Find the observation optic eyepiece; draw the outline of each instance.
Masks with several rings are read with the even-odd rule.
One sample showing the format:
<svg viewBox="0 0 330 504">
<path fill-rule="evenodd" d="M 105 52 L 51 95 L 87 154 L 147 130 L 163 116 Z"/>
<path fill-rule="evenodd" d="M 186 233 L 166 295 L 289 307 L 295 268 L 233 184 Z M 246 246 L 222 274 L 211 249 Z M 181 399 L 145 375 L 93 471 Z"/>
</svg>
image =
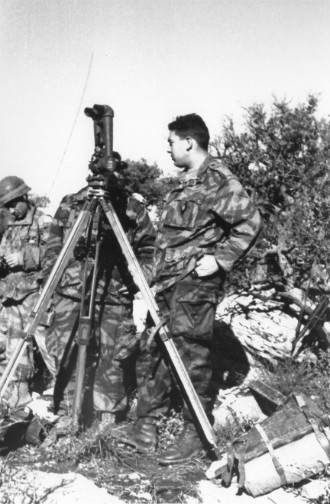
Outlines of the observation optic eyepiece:
<svg viewBox="0 0 330 504">
<path fill-rule="evenodd" d="M 103 117 L 108 116 L 113 118 L 114 116 L 114 112 L 112 108 L 106 105 L 100 105 L 96 104 L 91 108 L 85 108 L 84 111 L 85 115 L 91 118 L 95 121 L 101 121 Z"/>
<path fill-rule="evenodd" d="M 113 122 L 114 112 L 112 108 L 107 105 L 100 105 L 96 104 L 91 108 L 85 108 L 84 114 L 93 119 L 94 127 L 94 135 L 95 149 L 89 167 L 94 174 L 102 172 L 105 170 L 113 171 L 114 160 L 113 159 Z"/>
</svg>

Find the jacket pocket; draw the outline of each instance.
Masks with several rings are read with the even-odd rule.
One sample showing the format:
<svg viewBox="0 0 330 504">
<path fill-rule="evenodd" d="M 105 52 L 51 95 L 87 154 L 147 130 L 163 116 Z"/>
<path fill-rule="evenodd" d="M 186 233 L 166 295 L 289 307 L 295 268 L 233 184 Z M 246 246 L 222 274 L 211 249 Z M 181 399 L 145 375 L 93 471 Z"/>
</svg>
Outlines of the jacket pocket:
<svg viewBox="0 0 330 504">
<path fill-rule="evenodd" d="M 188 290 L 186 285 L 178 289 L 172 299 L 171 305 L 170 330 L 173 336 L 182 336 L 194 339 L 204 339 L 211 340 L 213 333 L 213 326 L 217 301 L 217 292 L 211 290 L 199 285 L 198 289 L 193 287 Z"/>
<path fill-rule="evenodd" d="M 184 200 L 178 199 L 171 202 L 170 207 L 167 211 L 164 217 L 164 225 L 167 226 L 182 229 L 193 229 L 195 225 L 196 221 L 200 208 L 202 200 L 198 198 L 190 198 Z"/>
<path fill-rule="evenodd" d="M 175 273 L 183 271 L 189 259 L 187 255 L 186 251 L 178 249 L 167 248 L 165 252 L 164 260 L 164 264 L 162 269 L 169 270 L 173 273 Z"/>
</svg>

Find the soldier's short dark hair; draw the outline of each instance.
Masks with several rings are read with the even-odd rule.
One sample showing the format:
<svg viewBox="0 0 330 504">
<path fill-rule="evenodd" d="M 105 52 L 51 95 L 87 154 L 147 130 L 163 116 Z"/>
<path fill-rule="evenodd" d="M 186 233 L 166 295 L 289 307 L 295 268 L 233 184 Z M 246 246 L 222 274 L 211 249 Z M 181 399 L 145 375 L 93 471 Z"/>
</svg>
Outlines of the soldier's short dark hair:
<svg viewBox="0 0 330 504">
<path fill-rule="evenodd" d="M 194 113 L 186 115 L 177 116 L 175 120 L 168 124 L 168 128 L 170 131 L 174 131 L 180 138 L 184 138 L 188 136 L 194 138 L 200 147 L 207 150 L 208 148 L 210 137 L 208 129 L 204 121 L 199 115 Z"/>
</svg>

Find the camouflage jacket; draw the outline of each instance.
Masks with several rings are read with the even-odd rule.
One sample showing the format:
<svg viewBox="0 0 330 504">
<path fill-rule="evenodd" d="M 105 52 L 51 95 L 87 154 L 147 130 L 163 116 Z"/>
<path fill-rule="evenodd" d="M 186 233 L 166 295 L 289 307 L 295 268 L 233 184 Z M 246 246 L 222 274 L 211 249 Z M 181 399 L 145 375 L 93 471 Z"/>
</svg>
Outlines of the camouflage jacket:
<svg viewBox="0 0 330 504">
<path fill-rule="evenodd" d="M 48 239 L 52 218 L 41 211 L 34 206 L 31 206 L 26 216 L 23 220 L 12 220 L 8 222 L 0 243 L 0 256 L 16 252 L 22 252 L 22 265 L 9 270 L 2 270 L 0 274 L 0 298 L 2 302 L 9 298 L 17 301 L 24 299 L 29 293 L 38 291 L 42 281 L 42 271 L 44 258 L 45 246 Z"/>
<path fill-rule="evenodd" d="M 96 294 L 96 302 L 102 302 L 118 304 L 127 304 L 132 301 L 136 288 L 127 267 L 126 261 L 119 246 L 116 238 L 105 216 L 101 216 L 101 242 Z M 145 205 L 133 197 L 125 198 L 113 203 L 117 214 L 137 258 L 148 281 L 151 281 L 153 264 L 154 246 L 156 233 L 148 215 Z M 71 230 L 86 200 L 86 188 L 75 194 L 65 196 L 55 214 L 54 224 L 52 226 L 46 252 L 46 266 L 44 272 L 48 276 L 65 242 L 68 238 Z M 79 240 L 73 256 L 69 261 L 56 290 L 60 294 L 77 299 L 81 297 L 83 273 L 87 250 L 85 250 L 86 238 L 86 230 Z M 91 246 L 93 248 L 93 236 Z"/>
<path fill-rule="evenodd" d="M 156 256 L 154 276 L 158 291 L 165 289 L 175 283 L 187 269 L 191 269 L 195 262 L 197 257 L 203 254 L 213 254 L 219 266 L 225 273 L 231 270 L 235 262 L 243 256 L 255 240 L 261 228 L 261 216 L 237 178 L 218 159 L 208 156 L 199 169 L 195 178 L 183 175 L 179 186 L 169 192 L 165 198 L 156 241 Z"/>
<path fill-rule="evenodd" d="M 0 241 L 6 229 L 9 222 L 13 220 L 10 211 L 3 207 L 4 208 L 0 208 Z"/>
</svg>

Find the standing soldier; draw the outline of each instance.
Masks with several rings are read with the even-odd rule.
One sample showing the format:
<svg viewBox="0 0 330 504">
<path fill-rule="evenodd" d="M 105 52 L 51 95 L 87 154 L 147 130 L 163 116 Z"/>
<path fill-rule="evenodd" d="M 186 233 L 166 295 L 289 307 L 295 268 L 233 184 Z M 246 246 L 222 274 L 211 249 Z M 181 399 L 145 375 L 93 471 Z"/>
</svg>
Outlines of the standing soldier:
<svg viewBox="0 0 330 504">
<path fill-rule="evenodd" d="M 245 254 L 259 233 L 261 222 L 259 213 L 236 177 L 217 159 L 208 155 L 209 132 L 202 118 L 195 114 L 177 117 L 175 121 L 169 124 L 168 151 L 175 165 L 180 171 L 180 185 L 170 191 L 166 197 L 163 211 L 159 224 L 156 242 L 155 287 L 158 294 L 156 298 L 161 312 L 165 317 L 175 344 L 207 415 L 211 418 L 215 395 L 212 385 L 211 344 L 215 311 L 227 272 L 231 270 L 235 262 Z M 122 427 L 118 427 L 112 431 L 115 437 L 143 452 L 156 449 L 158 440 L 155 420 L 162 415 L 167 414 L 172 406 L 173 391 L 176 387 L 166 360 L 162 354 L 163 347 L 157 335 L 152 344 L 146 331 L 141 337 L 141 353 L 137 364 L 139 381 L 137 411 L 138 422 Z M 159 464 L 166 465 L 184 462 L 200 451 L 203 446 L 189 408 L 183 402 L 182 409 L 184 428 L 178 440 L 158 457 Z M 196 267 L 191 274 L 193 263 Z"/>
<path fill-rule="evenodd" d="M 0 319 L 0 337 L 3 349 L 0 370 L 2 374 L 8 361 L 22 336 L 27 319 L 37 300 L 42 282 L 42 272 L 45 244 L 47 240 L 52 219 L 39 210 L 29 199 L 27 193 L 31 190 L 20 177 L 8 176 L 0 181 L 0 203 L 11 213 L 12 219 L 7 221 L 0 243 L 1 268 L 0 273 L 0 300 L 1 304 Z M 30 398 L 29 383 L 34 374 L 33 346 L 31 341 L 20 361 L 13 380 L 6 392 L 4 398 L 11 408 L 27 402 Z M 45 327 L 39 326 L 34 336 L 46 365 L 51 373 L 55 373 L 55 369 L 46 351 L 45 342 Z"/>
<path fill-rule="evenodd" d="M 85 377 L 92 389 L 93 410 L 99 412 L 100 416 L 112 422 L 126 412 L 128 405 L 127 382 L 135 369 L 135 355 L 138 345 L 138 337 L 135 321 L 138 317 L 133 316 L 133 302 L 136 289 L 115 236 L 106 219 L 101 216 L 101 245 L 96 289 L 94 322 L 87 354 L 88 367 Z M 77 334 L 82 286 L 82 272 L 87 255 L 86 244 L 86 237 L 82 236 L 79 241 L 56 290 L 54 299 L 55 307 L 55 318 L 48 339 L 48 349 L 57 361 L 58 376 L 55 389 L 55 412 L 63 417 L 57 424 L 57 435 L 65 434 L 71 418 L 64 415 L 72 413 L 75 384 L 75 371 L 77 352 L 75 338 Z M 147 279 L 151 279 L 155 238 L 156 234 L 147 212 L 145 204 L 134 195 L 127 197 L 124 190 L 118 182 L 116 189 L 111 191 L 111 201 L 114 207 Z M 67 238 L 88 196 L 92 190 L 86 187 L 76 194 L 65 196 L 56 212 L 46 253 L 49 271 Z M 114 153 L 117 160 L 116 175 L 123 166 L 118 154 Z M 86 399 L 84 409 L 87 419 L 92 411 L 86 411 Z M 93 249 L 93 235 L 90 247 Z"/>
</svg>

